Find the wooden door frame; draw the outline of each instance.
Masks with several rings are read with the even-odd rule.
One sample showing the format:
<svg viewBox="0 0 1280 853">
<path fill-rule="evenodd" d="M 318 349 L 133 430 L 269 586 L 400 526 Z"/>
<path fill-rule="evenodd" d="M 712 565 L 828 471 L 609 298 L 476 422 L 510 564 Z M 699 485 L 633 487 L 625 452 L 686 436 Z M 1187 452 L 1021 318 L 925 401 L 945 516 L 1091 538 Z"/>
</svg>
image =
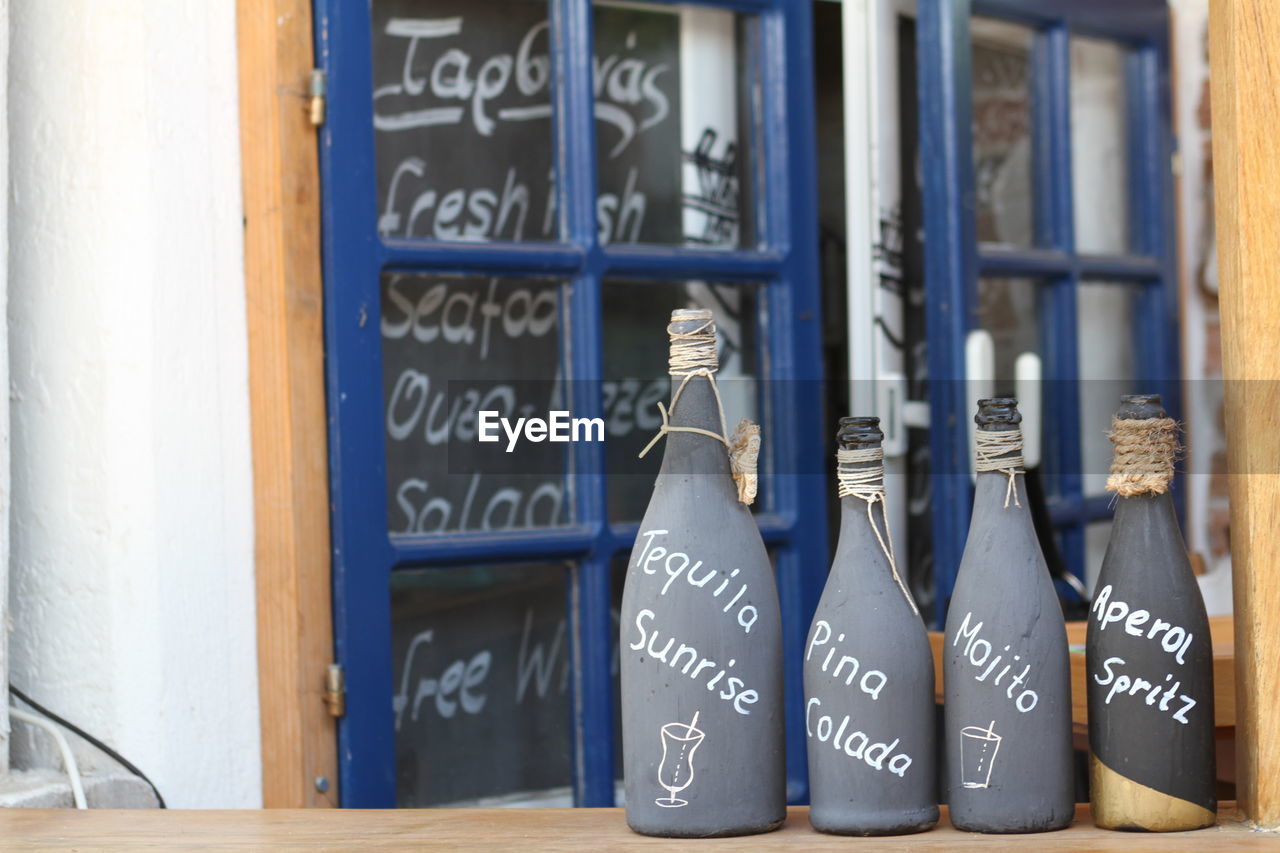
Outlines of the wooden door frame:
<svg viewBox="0 0 1280 853">
<path fill-rule="evenodd" d="M 1280 521 L 1280 438 L 1273 423 L 1280 399 L 1280 245 L 1275 225 L 1280 219 L 1280 165 L 1274 147 L 1274 124 L 1280 116 L 1280 94 L 1275 87 L 1276 58 L 1280 53 L 1280 25 L 1269 0 L 1212 0 L 1210 7 L 1210 45 L 1213 166 L 1228 458 L 1236 655 L 1237 759 L 1238 800 L 1246 817 L 1262 827 L 1280 828 L 1280 717 L 1273 701 L 1280 691 Z"/>
<path fill-rule="evenodd" d="M 316 138 L 308 113 L 308 83 L 314 62 L 311 0 L 237 0 L 237 20 L 245 269 L 253 466 L 259 698 L 264 807 L 338 806 L 336 724 L 325 703 L 325 671 L 333 656 L 320 222 L 320 184 Z"/>
</svg>

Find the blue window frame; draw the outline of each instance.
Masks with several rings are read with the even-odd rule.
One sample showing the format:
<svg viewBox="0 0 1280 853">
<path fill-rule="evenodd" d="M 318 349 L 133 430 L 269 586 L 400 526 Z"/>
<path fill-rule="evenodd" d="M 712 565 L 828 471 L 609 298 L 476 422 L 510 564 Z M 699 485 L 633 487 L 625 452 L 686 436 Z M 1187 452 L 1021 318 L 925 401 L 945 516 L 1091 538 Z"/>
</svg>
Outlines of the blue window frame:
<svg viewBox="0 0 1280 853">
<path fill-rule="evenodd" d="M 383 272 L 554 278 L 562 287 L 563 368 L 571 383 L 574 415 L 600 417 L 605 329 L 601 317 L 608 280 L 763 282 L 760 316 L 764 329 L 762 384 L 771 414 L 766 429 L 775 474 L 759 524 L 775 557 L 784 618 L 788 715 L 800 721 L 800 664 L 803 639 L 827 569 L 821 377 L 809 3 L 805 0 L 719 0 L 698 4 L 752 14 L 758 22 L 758 175 L 755 185 L 756 246 L 726 251 L 681 247 L 603 245 L 597 232 L 596 122 L 593 113 L 593 7 L 587 0 L 550 0 L 548 33 L 558 241 L 465 243 L 388 237 L 378 233 L 370 0 L 316 0 L 316 52 L 328 82 L 328 115 L 320 136 L 335 634 L 337 659 L 346 670 L 347 711 L 339 726 L 342 803 L 348 807 L 389 807 L 397 803 L 389 583 L 398 573 L 482 564 L 570 563 L 567 599 L 571 660 L 573 802 L 583 806 L 613 806 L 615 769 L 610 565 L 633 545 L 637 525 L 609 522 L 605 453 L 597 443 L 570 444 L 568 465 L 573 477 L 571 522 L 554 528 L 390 536 L 379 320 Z M 788 732 L 788 786 L 793 801 L 807 796 L 803 730 L 793 725 Z"/>
<path fill-rule="evenodd" d="M 967 534 L 972 501 L 967 424 L 973 416 L 974 401 L 965 398 L 965 335 L 980 324 L 977 293 L 980 279 L 1031 279 L 1037 293 L 1043 377 L 1044 471 L 1049 512 L 1067 568 L 1083 578 L 1086 526 L 1111 518 L 1109 497 L 1085 489 L 1082 430 L 1105 431 L 1109 421 L 1082 425 L 1081 326 L 1078 307 L 1083 287 L 1128 288 L 1133 295 L 1130 330 L 1134 341 L 1132 391 L 1161 393 L 1173 418 L 1179 411 L 1176 272 L 1171 167 L 1173 148 L 1169 92 L 1168 9 L 1163 0 L 989 0 L 942 0 L 918 4 L 920 146 L 924 177 L 926 311 L 930 402 L 934 549 L 939 622 L 944 616 Z M 979 242 L 975 220 L 975 177 L 973 140 L 971 20 L 976 15 L 1005 20 L 1029 29 L 1031 171 L 1033 236 L 1030 246 L 1011 247 Z M 1092 254 L 1077 246 L 1078 199 L 1073 197 L 1072 105 L 1072 38 L 1104 39 L 1123 48 L 1124 114 L 1128 249 Z"/>
</svg>

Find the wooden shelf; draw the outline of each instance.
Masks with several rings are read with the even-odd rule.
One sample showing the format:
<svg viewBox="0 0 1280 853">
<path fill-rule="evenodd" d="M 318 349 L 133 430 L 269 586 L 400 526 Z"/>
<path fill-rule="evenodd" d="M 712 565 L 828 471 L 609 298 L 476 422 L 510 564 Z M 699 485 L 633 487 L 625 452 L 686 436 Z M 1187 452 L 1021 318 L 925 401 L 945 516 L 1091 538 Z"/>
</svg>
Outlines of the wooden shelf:
<svg viewBox="0 0 1280 853">
<path fill-rule="evenodd" d="M 594 851 L 639 849 L 704 850 L 735 849 L 841 851 L 989 851 L 993 849 L 1123 851 L 1165 850 L 1226 851 L 1276 849 L 1280 835 L 1252 830 L 1241 823 L 1233 810 L 1223 809 L 1220 826 L 1195 832 L 1158 834 L 1120 833 L 1095 828 L 1083 804 L 1072 827 L 1058 832 L 1015 836 L 990 836 L 959 832 L 945 823 L 925 834 L 872 839 L 820 835 L 809 828 L 806 807 L 793 807 L 782 830 L 748 838 L 689 840 L 647 839 L 628 830 L 622 809 L 360 810 L 155 811 L 0 810 L 0 837 L 6 850 L 136 850 L 154 847 L 189 850 L 279 849 L 442 850 Z"/>
</svg>

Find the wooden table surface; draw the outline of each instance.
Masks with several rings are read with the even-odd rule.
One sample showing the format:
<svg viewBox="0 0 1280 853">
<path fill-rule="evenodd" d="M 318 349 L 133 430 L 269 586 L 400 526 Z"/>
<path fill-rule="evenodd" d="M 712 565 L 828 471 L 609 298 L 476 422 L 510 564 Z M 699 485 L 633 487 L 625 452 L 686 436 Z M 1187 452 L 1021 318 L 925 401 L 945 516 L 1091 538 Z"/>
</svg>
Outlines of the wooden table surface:
<svg viewBox="0 0 1280 853">
<path fill-rule="evenodd" d="M 877 839 L 854 839 L 817 834 L 809 828 L 805 807 L 791 807 L 786 824 L 778 832 L 743 838 L 683 840 L 647 839 L 628 830 L 622 809 L 605 809 L 279 810 L 240 811 L 0 810 L 0 846 L 5 850 L 360 850 L 434 850 L 530 853 L 537 851 L 601 851 L 643 849 L 693 850 L 936 851 L 989 851 L 994 848 L 1034 851 L 1122 851 L 1191 850 L 1203 852 L 1280 849 L 1280 835 L 1249 830 L 1230 809 L 1223 811 L 1220 826 L 1195 832 L 1162 834 L 1118 833 L 1094 828 L 1083 804 L 1072 827 L 1059 832 L 1017 836 L 987 836 L 959 832 L 944 823 L 928 833 Z"/>
<path fill-rule="evenodd" d="M 1209 618 L 1213 649 L 1215 722 L 1219 730 L 1232 729 L 1236 722 L 1234 653 L 1235 649 L 1233 619 L 1229 616 Z M 1087 734 L 1087 698 L 1084 647 L 1087 623 L 1082 621 L 1067 622 L 1068 641 L 1071 649 L 1072 705 L 1073 726 L 1077 734 Z M 929 632 L 935 666 L 936 699 L 940 704 L 943 700 L 942 652 L 945 638 L 942 632 Z"/>
</svg>

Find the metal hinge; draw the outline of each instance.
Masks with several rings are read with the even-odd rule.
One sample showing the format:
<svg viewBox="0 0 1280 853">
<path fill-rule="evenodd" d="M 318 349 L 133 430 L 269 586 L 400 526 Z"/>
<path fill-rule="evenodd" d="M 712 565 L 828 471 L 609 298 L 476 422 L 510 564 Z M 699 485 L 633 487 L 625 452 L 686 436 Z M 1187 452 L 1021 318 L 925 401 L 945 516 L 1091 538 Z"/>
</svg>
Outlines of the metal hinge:
<svg viewBox="0 0 1280 853">
<path fill-rule="evenodd" d="M 345 675 L 342 667 L 337 664 L 331 664 L 327 667 L 324 700 L 330 714 L 337 719 L 345 715 Z"/>
<path fill-rule="evenodd" d="M 309 102 L 309 116 L 311 124 L 318 127 L 324 124 L 326 115 L 327 75 L 323 70 L 315 69 L 311 72 L 310 79 Z"/>
</svg>

